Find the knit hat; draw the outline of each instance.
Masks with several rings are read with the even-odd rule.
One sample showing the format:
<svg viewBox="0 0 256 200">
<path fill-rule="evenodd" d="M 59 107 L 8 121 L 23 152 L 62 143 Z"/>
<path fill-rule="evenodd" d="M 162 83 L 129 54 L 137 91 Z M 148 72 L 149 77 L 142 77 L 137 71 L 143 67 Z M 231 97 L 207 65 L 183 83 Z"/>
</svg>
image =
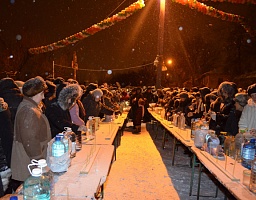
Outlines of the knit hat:
<svg viewBox="0 0 256 200">
<path fill-rule="evenodd" d="M 36 78 L 32 78 L 26 81 L 23 86 L 22 89 L 23 94 L 28 97 L 32 97 L 43 91 L 47 88 L 47 86 L 43 78 L 39 76 L 34 77 Z"/>
<path fill-rule="evenodd" d="M 252 93 L 256 93 L 256 83 L 251 85 L 250 85 L 247 90 L 248 95 L 251 96 Z"/>
<path fill-rule="evenodd" d="M 235 96 L 235 102 L 237 102 L 243 107 L 247 104 L 248 98 L 249 100 L 248 94 L 244 93 L 237 93 Z"/>
</svg>

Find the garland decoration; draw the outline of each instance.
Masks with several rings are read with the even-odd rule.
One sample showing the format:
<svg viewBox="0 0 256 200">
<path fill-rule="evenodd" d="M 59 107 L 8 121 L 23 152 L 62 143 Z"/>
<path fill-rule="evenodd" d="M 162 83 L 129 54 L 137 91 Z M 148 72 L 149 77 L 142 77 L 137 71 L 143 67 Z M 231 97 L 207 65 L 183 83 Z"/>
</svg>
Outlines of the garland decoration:
<svg viewBox="0 0 256 200">
<path fill-rule="evenodd" d="M 256 0 L 200 0 L 203 2 L 210 2 L 208 1 L 217 2 L 222 2 L 220 3 L 224 2 L 238 4 L 249 4 L 247 5 L 252 4 L 256 5 L 254 4 L 256 4 Z"/>
<path fill-rule="evenodd" d="M 248 26 L 245 20 L 242 16 L 229 13 L 219 10 L 210 6 L 208 6 L 203 3 L 199 2 L 196 0 L 172 0 L 173 2 L 188 6 L 189 7 L 192 9 L 195 9 L 200 12 L 206 15 L 228 21 L 233 22 L 239 23 L 245 30 L 248 33 L 252 35 L 255 35 L 255 30 L 252 30 L 252 28 Z M 256 4 L 256 0 L 201 0 L 204 1 L 209 1 L 228 2 L 244 2 L 246 3 L 250 2 L 252 4 Z"/>
<path fill-rule="evenodd" d="M 109 18 L 107 18 L 100 22 L 96 24 L 95 24 L 88 28 L 66 38 L 48 45 L 35 48 L 31 48 L 28 50 L 30 54 L 38 54 L 47 52 L 62 48 L 68 45 L 73 44 L 98 32 L 111 26 L 112 26 L 118 22 L 123 20 L 127 18 L 133 14 L 137 11 L 141 9 L 145 6 L 144 1 L 145 0 L 138 0 L 138 1 L 132 4 L 128 7 L 116 14 Z"/>
<path fill-rule="evenodd" d="M 195 9 L 200 12 L 206 15 L 208 15 L 212 17 L 219 18 L 223 20 L 240 23 L 244 22 L 243 21 L 243 17 L 242 17 L 238 15 L 227 13 L 216 9 L 210 6 L 208 6 L 202 3 L 197 1 L 198 0 L 172 0 L 172 1 L 180 4 L 185 5 L 191 8 L 191 9 Z"/>
</svg>

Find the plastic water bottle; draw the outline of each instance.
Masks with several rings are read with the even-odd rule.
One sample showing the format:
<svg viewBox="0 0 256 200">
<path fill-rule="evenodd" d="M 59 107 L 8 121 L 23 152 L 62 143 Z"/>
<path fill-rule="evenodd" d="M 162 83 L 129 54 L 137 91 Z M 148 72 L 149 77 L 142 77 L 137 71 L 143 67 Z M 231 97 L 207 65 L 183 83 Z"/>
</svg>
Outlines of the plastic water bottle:
<svg viewBox="0 0 256 200">
<path fill-rule="evenodd" d="M 57 135 L 55 136 L 55 140 L 52 145 L 52 156 L 54 157 L 58 157 L 62 156 L 65 152 L 65 144 L 62 142 L 61 137 L 62 136 Z"/>
<path fill-rule="evenodd" d="M 178 128 L 183 129 L 185 129 L 185 118 L 184 113 L 181 113 L 179 117 L 178 126 Z"/>
<path fill-rule="evenodd" d="M 242 156 L 241 158 L 242 154 L 242 149 L 244 142 L 244 135 L 243 135 L 245 132 L 245 130 L 240 130 L 239 132 L 235 137 L 235 149 L 237 157 L 237 161 L 240 162 L 241 162 Z"/>
<path fill-rule="evenodd" d="M 54 175 L 53 173 L 47 165 L 47 163 L 45 159 L 42 159 L 38 160 L 32 159 L 31 162 L 33 164 L 38 164 L 36 165 L 40 168 L 42 168 L 42 176 L 43 174 L 45 178 L 49 180 L 50 183 L 51 197 L 55 196 L 54 195 L 55 188 Z"/>
<path fill-rule="evenodd" d="M 64 132 L 60 133 L 57 135 L 61 136 L 63 144 L 64 142 L 65 148 L 65 152 L 69 152 L 69 138 L 68 138 L 66 133 Z"/>
<path fill-rule="evenodd" d="M 250 169 L 251 169 L 251 165 L 255 157 L 255 139 L 251 139 L 250 142 L 248 142 L 243 145 L 242 156 L 242 165 L 247 168 Z"/>
<path fill-rule="evenodd" d="M 89 139 L 94 138 L 95 134 L 95 121 L 93 120 L 93 116 L 89 116 L 88 126 L 89 128 L 88 127 L 89 134 L 89 138 L 91 138 Z"/>
<path fill-rule="evenodd" d="M 64 127 L 66 136 L 68 137 L 71 142 L 71 146 L 70 157 L 72 158 L 76 156 L 76 135 L 72 130 L 70 127 Z"/>
<path fill-rule="evenodd" d="M 251 173 L 249 187 L 250 191 L 256 194 L 256 158 L 255 158 L 252 163 L 251 168 Z"/>
<path fill-rule="evenodd" d="M 26 200 L 50 200 L 51 196 L 50 183 L 48 179 L 43 175 L 42 174 L 42 168 L 34 168 L 31 172 L 30 167 L 36 164 L 31 164 L 27 166 L 30 172 L 31 176 L 25 180 L 23 187 L 23 199 Z"/>
</svg>

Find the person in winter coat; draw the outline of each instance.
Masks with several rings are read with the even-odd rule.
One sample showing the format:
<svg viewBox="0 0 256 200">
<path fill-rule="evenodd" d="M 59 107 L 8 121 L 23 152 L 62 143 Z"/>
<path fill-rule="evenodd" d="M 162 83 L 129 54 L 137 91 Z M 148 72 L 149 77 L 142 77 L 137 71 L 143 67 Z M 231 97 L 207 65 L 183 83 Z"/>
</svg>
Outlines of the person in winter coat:
<svg viewBox="0 0 256 200">
<path fill-rule="evenodd" d="M 0 97 L 2 97 L 8 105 L 9 109 L 11 113 L 11 120 L 14 125 L 14 123 L 15 118 L 17 109 L 19 105 L 23 98 L 23 96 L 19 88 L 12 78 L 4 78 L 0 80 Z"/>
<path fill-rule="evenodd" d="M 8 105 L 4 100 L 3 98 L 0 98 L 0 138 L 5 156 L 6 157 L 7 165 L 10 169 L 11 160 L 11 156 L 13 139 L 13 126 L 11 120 L 11 113 L 8 107 Z M 1 168 L 0 166 L 0 170 L 1 172 Z"/>
<path fill-rule="evenodd" d="M 13 140 L 13 126 L 11 120 L 11 114 L 9 109 L 8 108 L 8 104 L 5 102 L 3 98 L 0 98 L 0 177 L 0 181 L 3 185 L 3 189 L 2 194 L 0 191 L 0 197 L 3 196 L 3 192 L 6 191 L 7 187 L 8 187 L 9 181 L 11 174 L 10 164 L 11 162 L 12 144 Z"/>
<path fill-rule="evenodd" d="M 240 120 L 238 124 L 239 126 L 239 130 L 247 130 L 256 135 L 256 84 L 253 84 L 248 87 L 247 92 L 250 98 L 248 101 L 248 103 L 244 108 L 241 115 Z"/>
<path fill-rule="evenodd" d="M 12 153 L 11 161 L 11 165 L 13 184 L 13 190 L 15 191 L 19 185 L 27 179 L 30 175 L 27 167 L 30 163 L 32 159 L 46 159 L 47 153 L 47 147 L 48 143 L 51 139 L 51 135 L 49 123 L 46 117 L 42 112 L 40 104 L 44 96 L 44 91 L 47 87 L 45 82 L 43 78 L 39 76 L 26 81 L 23 86 L 22 89 L 24 96 L 23 100 L 20 104 L 17 110 L 14 127 L 14 133 Z"/>
<path fill-rule="evenodd" d="M 218 90 L 218 96 L 221 97 L 222 102 L 220 108 L 220 112 L 216 112 L 216 120 L 214 116 L 211 116 L 210 122 L 211 124 L 211 120 L 215 121 L 216 125 L 215 130 L 217 135 L 222 131 L 227 132 L 229 136 L 230 135 L 236 135 L 237 133 L 236 111 L 234 98 L 236 93 L 237 93 L 237 89 L 236 84 L 232 82 L 224 81 L 219 85 Z"/>
<path fill-rule="evenodd" d="M 70 109 L 74 104 L 79 96 L 79 92 L 77 89 L 77 85 L 75 84 L 70 84 L 63 88 L 60 92 L 57 98 L 57 101 L 53 103 L 48 107 L 46 107 L 46 109 L 45 113 L 49 121 L 51 129 L 51 134 L 53 139 L 58 133 L 60 133 L 64 131 L 64 127 L 70 127 L 77 135 L 81 133 L 81 131 L 86 131 L 86 129 L 85 125 L 80 125 L 80 126 L 72 122 L 72 120 L 70 114 Z"/>
<path fill-rule="evenodd" d="M 70 113 L 71 119 L 73 123 L 79 126 L 81 125 L 85 125 L 84 119 L 85 117 L 85 110 L 82 103 L 81 103 L 80 99 L 83 93 L 83 91 L 81 87 L 77 84 L 73 84 L 74 88 L 78 91 L 78 97 L 76 101 L 75 101 L 73 105 L 70 109 Z"/>
<path fill-rule="evenodd" d="M 86 115 L 85 116 L 85 124 L 88 120 L 89 116 L 91 116 L 98 117 L 100 113 L 102 102 L 101 104 L 101 99 L 103 95 L 103 93 L 101 89 L 98 88 L 90 92 L 89 93 L 82 101 L 83 105 L 84 106 Z"/>
</svg>

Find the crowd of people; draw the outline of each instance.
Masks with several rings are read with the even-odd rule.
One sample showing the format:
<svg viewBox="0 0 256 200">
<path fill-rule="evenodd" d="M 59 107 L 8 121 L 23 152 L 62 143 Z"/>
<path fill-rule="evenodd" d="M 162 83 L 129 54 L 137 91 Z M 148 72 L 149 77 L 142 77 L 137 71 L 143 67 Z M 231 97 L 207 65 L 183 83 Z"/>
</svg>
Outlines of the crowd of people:
<svg viewBox="0 0 256 200">
<path fill-rule="evenodd" d="M 217 135 L 224 131 L 229 135 L 235 136 L 241 129 L 255 132 L 256 126 L 256 84 L 252 84 L 247 89 L 238 88 L 235 83 L 226 81 L 221 83 L 218 88 L 198 87 L 193 87 L 190 89 L 177 87 L 157 89 L 153 86 L 144 87 L 122 88 L 115 86 L 110 86 L 107 84 L 99 85 L 95 83 L 91 83 L 87 86 L 81 85 L 75 80 L 71 79 L 65 80 L 60 77 L 50 80 L 45 80 L 39 75 L 24 82 L 15 80 L 11 78 L 4 78 L 0 80 L 0 168 L 2 182 L 1 197 L 6 193 L 12 193 L 28 178 L 29 174 L 27 166 L 32 159 L 39 159 L 46 158 L 47 154 L 47 145 L 50 140 L 63 131 L 65 127 L 70 127 L 77 136 L 81 135 L 82 131 L 86 132 L 86 126 L 89 116 L 100 117 L 105 119 L 112 119 L 107 117 L 122 112 L 122 102 L 128 102 L 131 108 L 127 117 L 133 121 L 133 133 L 138 135 L 141 131 L 141 123 L 151 122 L 151 116 L 148 110 L 151 103 L 155 103 L 158 106 L 164 107 L 166 115 L 170 116 L 176 113 L 184 113 L 187 125 L 190 126 L 192 118 L 205 118 L 209 121 L 210 129 L 215 130 Z M 10 182 L 7 186 L 3 180 L 10 177 L 11 176 Z M 9 173 L 4 173 L 7 169 Z"/>
</svg>

